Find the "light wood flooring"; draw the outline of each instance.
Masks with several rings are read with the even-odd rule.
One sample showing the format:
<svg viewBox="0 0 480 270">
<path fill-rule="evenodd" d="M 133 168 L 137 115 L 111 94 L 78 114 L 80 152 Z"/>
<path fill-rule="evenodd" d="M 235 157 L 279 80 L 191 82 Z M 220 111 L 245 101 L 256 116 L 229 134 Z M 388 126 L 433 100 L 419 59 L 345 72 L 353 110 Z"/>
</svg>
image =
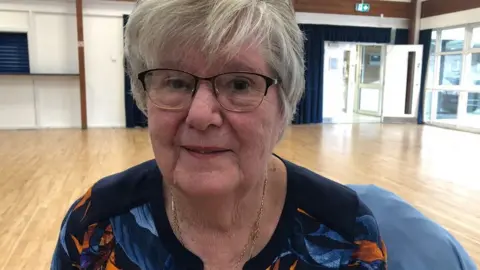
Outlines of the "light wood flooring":
<svg viewBox="0 0 480 270">
<path fill-rule="evenodd" d="M 342 183 L 365 184 L 375 184 L 398 194 L 450 231 L 464 246 L 479 266 L 480 263 L 480 135 L 437 128 L 428 126 L 367 124 L 347 125 L 295 126 L 288 130 L 285 137 L 276 150 L 281 156 Z M 146 130 L 138 129 L 92 129 L 87 131 L 75 130 L 7 131 L 0 131 L 0 270 L 33 269 L 38 270 L 49 269 L 51 255 L 58 236 L 59 227 L 65 212 L 72 202 L 84 193 L 89 186 L 102 177 L 119 171 L 153 157 Z"/>
</svg>

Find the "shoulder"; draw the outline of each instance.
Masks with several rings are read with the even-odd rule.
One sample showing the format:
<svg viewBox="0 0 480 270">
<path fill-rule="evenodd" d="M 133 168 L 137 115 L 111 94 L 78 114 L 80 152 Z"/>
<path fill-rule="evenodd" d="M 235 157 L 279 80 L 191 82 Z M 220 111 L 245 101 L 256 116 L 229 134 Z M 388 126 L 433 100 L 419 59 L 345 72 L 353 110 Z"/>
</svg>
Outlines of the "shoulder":
<svg viewBox="0 0 480 270">
<path fill-rule="evenodd" d="M 150 160 L 136 165 L 118 173 L 110 175 L 101 179 L 89 188 L 72 206 L 67 214 L 73 219 L 78 216 L 82 216 L 81 220 L 77 220 L 80 226 L 87 226 L 100 220 L 106 219 L 124 212 L 147 202 L 154 187 L 161 183 L 161 174 L 154 160 Z"/>
<path fill-rule="evenodd" d="M 78 265 L 81 256 L 91 256 L 84 250 L 89 250 L 91 244 L 105 252 L 110 252 L 114 246 L 112 237 L 115 232 L 115 222 L 125 224 L 129 222 L 123 217 L 130 217 L 125 213 L 131 213 L 135 219 L 139 215 L 141 220 L 151 220 L 141 217 L 146 215 L 144 208 L 157 188 L 161 185 L 161 175 L 154 160 L 150 160 L 101 179 L 93 185 L 79 198 L 71 204 L 64 217 L 60 229 L 59 238 L 52 262 L 52 269 L 63 269 L 69 265 Z M 153 227 L 142 224 L 145 228 Z"/>
<path fill-rule="evenodd" d="M 346 186 L 322 176 L 310 170 L 285 160 L 284 160 L 287 170 L 288 184 L 289 192 L 291 192 L 296 206 L 299 211 L 307 213 L 330 228 L 334 228 L 346 238 L 350 240 L 354 240 L 355 222 L 359 212 L 368 212 L 368 209 L 364 209 L 365 205 L 360 203 L 359 199 L 356 192 Z"/>
<path fill-rule="evenodd" d="M 82 235 L 93 224 L 98 224 L 107 221 L 111 218 L 127 212 L 148 202 L 152 195 L 155 188 L 159 186 L 161 182 L 161 175 L 154 160 L 150 160 L 134 166 L 120 172 L 102 178 L 85 191 L 85 193 L 73 203 L 67 211 L 63 221 L 61 230 L 70 234 L 77 234 Z"/>
<path fill-rule="evenodd" d="M 377 222 L 371 211 L 359 198 L 356 192 L 348 187 L 317 174 L 307 169 L 284 160 L 287 167 L 289 191 L 292 195 L 297 211 L 295 219 L 297 226 L 298 237 L 308 239 L 310 244 L 317 248 L 304 248 L 300 245 L 296 247 L 297 251 L 303 250 L 311 256 L 321 258 L 315 262 L 320 263 L 325 258 L 326 247 L 336 247 L 334 252 L 338 258 L 338 262 L 353 269 L 385 269 L 387 255 L 385 246 L 381 237 Z"/>
</svg>

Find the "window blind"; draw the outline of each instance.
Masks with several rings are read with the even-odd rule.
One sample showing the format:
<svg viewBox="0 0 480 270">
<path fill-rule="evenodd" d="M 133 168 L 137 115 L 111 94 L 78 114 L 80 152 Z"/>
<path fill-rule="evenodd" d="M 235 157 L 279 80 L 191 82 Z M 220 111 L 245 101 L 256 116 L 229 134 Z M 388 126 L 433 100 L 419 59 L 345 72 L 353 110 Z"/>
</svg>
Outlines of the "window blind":
<svg viewBox="0 0 480 270">
<path fill-rule="evenodd" d="M 28 48 L 28 41 L 26 33 L 20 33 L 0 32 L 0 73 L 7 74 L 30 73 L 29 57 Z"/>
</svg>

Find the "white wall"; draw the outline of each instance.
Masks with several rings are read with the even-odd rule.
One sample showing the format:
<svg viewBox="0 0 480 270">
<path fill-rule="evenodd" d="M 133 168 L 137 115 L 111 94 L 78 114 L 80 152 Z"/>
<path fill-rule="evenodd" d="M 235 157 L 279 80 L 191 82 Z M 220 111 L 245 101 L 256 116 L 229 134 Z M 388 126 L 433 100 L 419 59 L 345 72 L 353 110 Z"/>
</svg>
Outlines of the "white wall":
<svg viewBox="0 0 480 270">
<path fill-rule="evenodd" d="M 480 23 L 480 8 L 468 10 L 456 12 L 429 17 L 421 19 L 421 29 L 431 29 L 448 27 L 453 26 L 469 24 L 474 23 Z"/>
<path fill-rule="evenodd" d="M 27 79 L 20 79 L 13 77 L 9 77 L 7 78 L 0 78 L 0 128 L 12 128 L 16 127 L 21 128 L 27 128 L 34 127 L 36 121 L 35 116 L 34 97 L 32 81 Z"/>
<path fill-rule="evenodd" d="M 124 99 L 123 47 L 123 14 L 130 14 L 134 3 L 96 2 L 86 0 L 84 11 L 84 28 L 88 127 L 125 127 Z M 14 0 L 16 1 L 1 1 L 0 6 L 0 31 L 19 31 L 28 33 L 31 72 L 35 73 L 78 74 L 78 58 L 76 24 L 74 3 L 63 1 L 30 0 L 30 1 Z M 39 128 L 80 127 L 80 101 L 78 76 L 6 76 L 0 77 L 0 128 Z"/>
</svg>

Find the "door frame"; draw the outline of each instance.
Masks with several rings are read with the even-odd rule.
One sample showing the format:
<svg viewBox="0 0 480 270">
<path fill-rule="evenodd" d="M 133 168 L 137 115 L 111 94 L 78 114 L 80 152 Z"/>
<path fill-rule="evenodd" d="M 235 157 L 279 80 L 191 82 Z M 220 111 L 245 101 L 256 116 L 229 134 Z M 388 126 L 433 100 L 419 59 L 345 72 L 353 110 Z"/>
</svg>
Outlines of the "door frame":
<svg viewBox="0 0 480 270">
<path fill-rule="evenodd" d="M 344 101 L 345 111 L 346 115 L 352 115 L 354 112 L 355 101 L 355 96 L 357 80 L 356 72 L 358 61 L 358 54 L 357 47 L 355 43 L 344 43 L 349 44 L 353 46 L 343 51 L 348 52 L 349 56 L 348 69 L 348 78 L 346 88 L 346 96 Z"/>
<path fill-rule="evenodd" d="M 357 43 L 357 53 L 358 51 L 357 60 L 356 76 L 355 93 L 354 112 L 360 114 L 378 117 L 381 117 L 383 113 L 383 93 L 385 77 L 386 48 L 386 44 L 370 43 Z M 381 52 L 380 71 L 379 77 L 380 81 L 379 84 L 365 84 L 361 83 L 361 77 L 363 65 L 364 56 L 364 49 L 368 46 L 377 46 L 381 48 Z M 362 88 L 377 89 L 379 90 L 378 105 L 378 110 L 376 111 L 360 110 L 360 102 L 361 90 Z"/>
</svg>

